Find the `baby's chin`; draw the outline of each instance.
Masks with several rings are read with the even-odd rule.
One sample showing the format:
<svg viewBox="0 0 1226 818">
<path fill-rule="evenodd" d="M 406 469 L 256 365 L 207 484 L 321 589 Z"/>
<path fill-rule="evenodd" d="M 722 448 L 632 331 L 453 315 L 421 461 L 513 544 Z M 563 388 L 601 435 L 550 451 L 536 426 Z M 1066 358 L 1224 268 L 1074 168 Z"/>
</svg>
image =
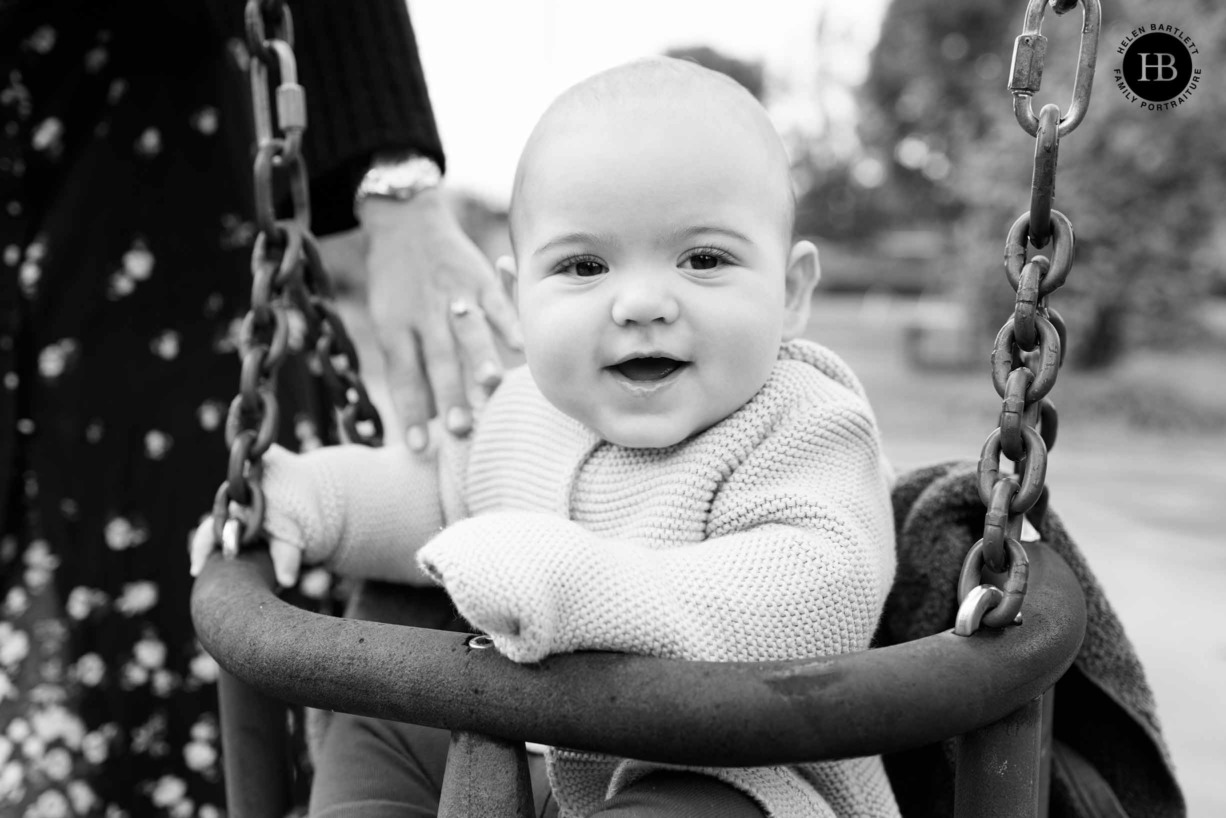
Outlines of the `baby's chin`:
<svg viewBox="0 0 1226 818">
<path fill-rule="evenodd" d="M 700 427 L 690 424 L 629 422 L 618 424 L 596 426 L 595 431 L 602 439 L 624 448 L 645 449 L 664 449 L 681 443 L 705 430 L 706 426 Z"/>
</svg>

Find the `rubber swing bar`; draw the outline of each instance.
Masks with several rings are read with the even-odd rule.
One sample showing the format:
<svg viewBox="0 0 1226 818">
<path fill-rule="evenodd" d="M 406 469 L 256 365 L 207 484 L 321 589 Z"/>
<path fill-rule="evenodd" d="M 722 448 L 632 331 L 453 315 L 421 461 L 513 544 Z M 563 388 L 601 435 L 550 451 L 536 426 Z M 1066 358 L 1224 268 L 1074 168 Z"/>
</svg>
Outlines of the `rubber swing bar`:
<svg viewBox="0 0 1226 818">
<path fill-rule="evenodd" d="M 729 766 L 773 765 L 895 752 L 963 734 L 1000 720 L 1050 689 L 1074 661 L 1085 631 L 1086 613 L 1081 587 L 1066 564 L 1046 546 L 1032 542 L 1030 588 L 1023 608 L 1024 626 L 980 630 L 967 639 L 947 631 L 907 643 L 850 654 L 782 662 L 694 662 L 633 655 L 589 652 L 553 656 L 538 665 L 519 665 L 490 650 L 473 649 L 465 634 L 318 615 L 278 600 L 267 554 L 257 551 L 230 560 L 214 555 L 193 587 L 191 610 L 200 641 L 226 671 L 274 699 L 317 708 L 673 764 Z"/>
</svg>

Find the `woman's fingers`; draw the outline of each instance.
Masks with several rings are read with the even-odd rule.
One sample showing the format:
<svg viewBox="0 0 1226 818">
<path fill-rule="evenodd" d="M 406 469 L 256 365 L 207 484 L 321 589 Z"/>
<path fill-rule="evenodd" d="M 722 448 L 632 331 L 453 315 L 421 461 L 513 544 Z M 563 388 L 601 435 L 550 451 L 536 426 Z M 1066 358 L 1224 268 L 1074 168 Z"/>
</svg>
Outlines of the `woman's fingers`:
<svg viewBox="0 0 1226 818">
<path fill-rule="evenodd" d="M 387 387 L 397 418 L 405 434 L 406 445 L 413 451 L 423 451 L 429 442 L 427 421 L 434 415 L 434 404 L 418 341 L 413 332 L 407 325 L 387 326 L 376 326 L 377 339 L 384 356 Z"/>
<path fill-rule="evenodd" d="M 466 362 L 473 379 L 486 395 L 492 392 L 502 380 L 503 370 L 488 317 L 481 307 L 465 298 L 459 298 L 452 301 L 449 307 L 451 326 L 461 359 Z"/>
<path fill-rule="evenodd" d="M 480 300 L 481 307 L 485 312 L 488 323 L 511 349 L 517 352 L 522 351 L 524 343 L 515 308 L 501 285 L 496 281 L 488 284 L 482 292 Z"/>
<path fill-rule="evenodd" d="M 451 329 L 447 314 L 442 321 L 432 323 L 421 331 L 423 358 L 435 405 L 446 429 L 453 434 L 463 435 L 472 429 L 472 416 L 464 386 L 462 363 L 456 340 Z M 454 302 L 449 308 L 451 319 L 457 319 Z M 479 316 L 461 316 L 476 321 L 481 320 Z"/>
</svg>

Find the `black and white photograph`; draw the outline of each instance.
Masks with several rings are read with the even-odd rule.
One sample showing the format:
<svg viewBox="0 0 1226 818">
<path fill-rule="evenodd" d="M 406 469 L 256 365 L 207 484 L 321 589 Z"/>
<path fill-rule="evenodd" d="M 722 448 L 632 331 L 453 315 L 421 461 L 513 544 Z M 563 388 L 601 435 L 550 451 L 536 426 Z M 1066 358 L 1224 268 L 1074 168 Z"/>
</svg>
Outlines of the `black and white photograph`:
<svg viewBox="0 0 1226 818">
<path fill-rule="evenodd" d="M 1226 545 L 1220 513 L 1226 482 L 1226 8 L 1208 0 L 184 0 L 0 0 L 0 818 L 1211 818 L 1226 814 Z"/>
</svg>

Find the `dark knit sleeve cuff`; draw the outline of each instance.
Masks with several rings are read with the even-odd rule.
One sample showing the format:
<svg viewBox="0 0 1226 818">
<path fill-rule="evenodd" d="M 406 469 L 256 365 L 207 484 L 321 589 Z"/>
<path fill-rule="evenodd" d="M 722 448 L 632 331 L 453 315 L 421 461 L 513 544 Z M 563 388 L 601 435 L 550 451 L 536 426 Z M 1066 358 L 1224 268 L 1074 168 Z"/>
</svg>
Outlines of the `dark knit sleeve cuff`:
<svg viewBox="0 0 1226 818">
<path fill-rule="evenodd" d="M 308 115 L 305 150 L 311 172 L 312 228 L 319 235 L 354 227 L 353 194 L 376 151 L 411 151 L 430 157 L 445 169 L 445 161 L 406 4 L 403 0 L 301 0 L 290 3 L 295 17 L 295 47 L 301 84 L 306 88 Z"/>
</svg>

